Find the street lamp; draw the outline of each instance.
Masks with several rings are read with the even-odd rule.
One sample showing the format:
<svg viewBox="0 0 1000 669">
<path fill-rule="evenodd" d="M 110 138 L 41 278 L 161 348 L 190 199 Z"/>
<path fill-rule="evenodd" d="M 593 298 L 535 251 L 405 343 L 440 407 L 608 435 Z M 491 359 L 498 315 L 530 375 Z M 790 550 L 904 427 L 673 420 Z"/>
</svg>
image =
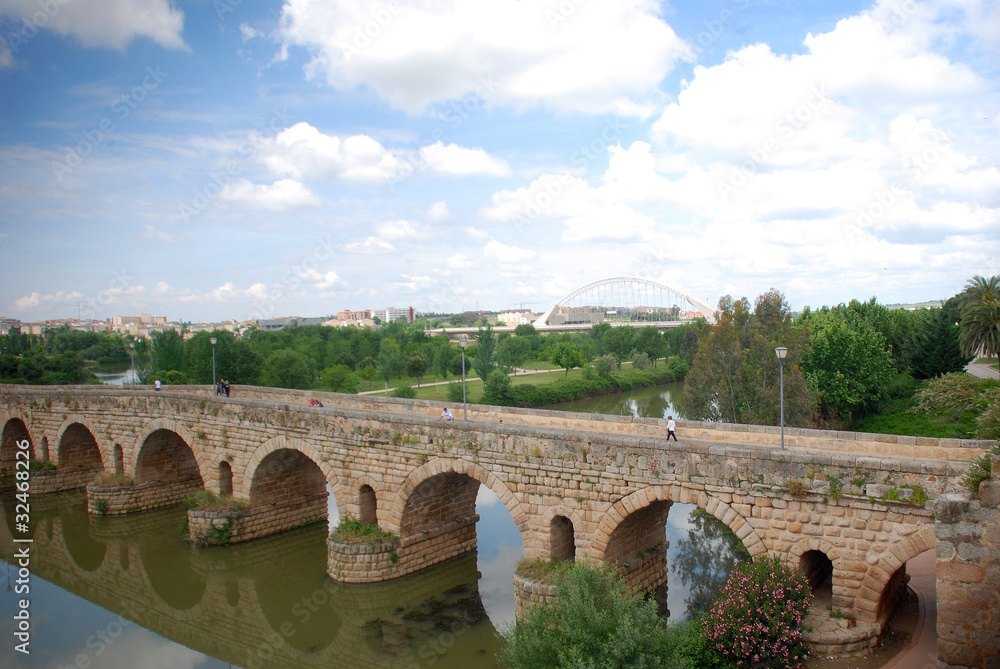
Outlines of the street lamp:
<svg viewBox="0 0 1000 669">
<path fill-rule="evenodd" d="M 460 346 L 462 350 L 462 377 L 463 399 L 463 420 L 467 421 L 467 410 L 466 387 L 465 350 L 468 344 L 468 339 L 466 335 L 462 335 L 460 341 Z"/>
<path fill-rule="evenodd" d="M 212 346 L 212 359 L 213 381 L 213 389 L 216 389 L 216 371 L 215 352 L 215 348 L 217 341 L 217 337 L 210 337 L 210 342 Z"/>
<path fill-rule="evenodd" d="M 783 386 L 783 370 L 784 360 L 787 355 L 788 349 L 785 347 L 780 346 L 775 348 L 775 352 L 779 362 L 780 388 L 780 414 L 781 436 L 781 450 L 785 450 L 784 431 L 784 409 Z"/>
<path fill-rule="evenodd" d="M 134 356 L 135 342 L 130 340 L 129 344 L 131 356 L 131 368 L 130 373 L 131 379 L 131 383 L 133 394 L 135 387 L 135 367 Z"/>
</svg>

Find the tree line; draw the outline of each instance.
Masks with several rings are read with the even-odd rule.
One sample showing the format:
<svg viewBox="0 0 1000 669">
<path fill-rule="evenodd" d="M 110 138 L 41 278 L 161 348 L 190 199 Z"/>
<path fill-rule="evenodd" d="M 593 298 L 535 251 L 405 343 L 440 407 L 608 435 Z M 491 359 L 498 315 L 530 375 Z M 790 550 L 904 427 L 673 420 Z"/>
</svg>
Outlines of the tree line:
<svg viewBox="0 0 1000 669">
<path fill-rule="evenodd" d="M 962 292 L 945 301 L 940 309 L 916 310 L 890 309 L 873 299 L 814 310 L 807 309 L 794 318 L 783 294 L 773 289 L 759 296 L 752 305 L 747 298 L 723 297 L 719 303 L 717 324 L 703 328 L 691 369 L 685 380 L 685 411 L 688 418 L 738 423 L 777 424 L 780 405 L 780 370 L 775 348 L 781 345 L 789 349 L 784 364 L 785 421 L 788 425 L 849 427 L 881 411 L 896 398 L 912 396 L 919 381 L 962 370 L 981 352 L 989 356 L 997 355 L 1000 327 L 997 315 L 1000 277 L 970 279 Z"/>
</svg>

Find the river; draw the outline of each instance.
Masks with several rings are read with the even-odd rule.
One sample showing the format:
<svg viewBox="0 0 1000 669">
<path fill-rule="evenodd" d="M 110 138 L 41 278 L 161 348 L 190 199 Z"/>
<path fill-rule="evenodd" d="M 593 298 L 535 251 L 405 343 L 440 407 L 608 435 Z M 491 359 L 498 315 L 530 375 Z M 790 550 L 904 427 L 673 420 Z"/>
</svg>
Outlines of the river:
<svg viewBox="0 0 1000 669">
<path fill-rule="evenodd" d="M 10 652 L 18 607 L 17 568 L 13 564 L 14 498 L 3 497 L 5 524 L 0 530 L 0 579 L 8 579 L 0 594 L 0 637 L 5 638 L 0 667 L 34 668 L 181 669 L 236 667 L 366 667 L 466 669 L 496 667 L 497 630 L 514 619 L 512 573 L 524 551 L 516 524 L 494 493 L 483 486 L 477 499 L 478 550 L 405 578 L 374 585 L 343 585 L 326 577 L 326 522 L 232 547 L 194 549 L 182 540 L 185 513 L 179 508 L 120 517 L 98 517 L 86 513 L 83 491 L 32 498 L 31 519 L 33 542 L 30 571 L 31 655 Z M 686 619 L 691 608 L 705 607 L 736 558 L 733 533 L 690 505 L 674 504 L 667 523 L 669 579 L 656 595 L 670 620 Z M 678 390 L 658 388 L 615 398 L 611 404 L 635 412 L 677 410 L 671 399 Z M 339 517 L 331 496 L 330 517 Z"/>
</svg>

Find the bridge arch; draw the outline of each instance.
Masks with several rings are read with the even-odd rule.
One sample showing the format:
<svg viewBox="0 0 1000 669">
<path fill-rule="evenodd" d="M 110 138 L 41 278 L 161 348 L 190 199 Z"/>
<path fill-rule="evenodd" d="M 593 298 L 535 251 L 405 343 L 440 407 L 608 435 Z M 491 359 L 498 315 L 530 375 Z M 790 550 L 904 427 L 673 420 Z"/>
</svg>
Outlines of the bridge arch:
<svg viewBox="0 0 1000 669">
<path fill-rule="evenodd" d="M 169 431 L 177 435 L 191 450 L 200 473 L 208 471 L 204 454 L 194 446 L 197 442 L 193 433 L 179 421 L 168 418 L 157 418 L 145 424 L 130 449 L 123 446 L 123 460 L 127 465 L 126 473 L 135 473 L 142 448 L 150 435 L 159 430 Z"/>
<path fill-rule="evenodd" d="M 63 420 L 57 431 L 56 464 L 59 469 L 66 470 L 71 467 L 76 467 L 85 472 L 106 470 L 105 462 L 112 461 L 112 455 L 105 445 L 102 445 L 86 417 L 78 414 L 71 414 Z"/>
<path fill-rule="evenodd" d="M 926 551 L 934 548 L 936 544 L 936 535 L 934 526 L 927 526 L 891 545 L 876 558 L 870 556 L 868 561 L 871 566 L 867 569 L 859 591 L 854 600 L 854 614 L 856 619 L 863 622 L 882 623 L 885 613 L 884 609 L 886 592 L 898 570 L 911 559 Z"/>
<path fill-rule="evenodd" d="M 654 304 L 640 304 L 643 300 L 650 302 L 661 300 L 665 294 L 668 300 L 675 298 L 685 301 L 702 314 L 708 323 L 715 324 L 715 308 L 683 292 L 652 280 L 638 277 L 624 277 L 619 276 L 601 279 L 587 284 L 569 293 L 543 313 L 534 323 L 535 328 L 549 327 L 551 318 L 563 308 L 568 306 L 574 299 L 590 292 L 595 293 L 599 300 L 608 302 L 598 306 L 611 307 L 644 308 Z"/>
<path fill-rule="evenodd" d="M 238 480 L 233 481 L 234 496 L 250 501 L 254 479 L 261 464 L 268 456 L 277 451 L 284 450 L 297 451 L 310 460 L 318 467 L 326 480 L 330 485 L 339 508 L 344 497 L 341 480 L 331 464 L 324 456 L 320 449 L 301 439 L 291 438 L 284 435 L 277 435 L 259 445 L 252 453 Z"/>
<path fill-rule="evenodd" d="M 712 515 L 730 528 L 743 543 L 753 558 L 767 551 L 766 547 L 760 536 L 745 519 L 728 504 L 715 497 L 710 497 L 706 492 L 693 490 L 675 485 L 670 486 L 650 486 L 636 491 L 621 499 L 606 511 L 599 522 L 591 544 L 591 557 L 604 562 L 608 555 L 608 549 L 615 530 L 619 528 L 625 520 L 635 513 L 656 504 L 673 502 L 695 504 Z"/>
<path fill-rule="evenodd" d="M 14 474 L 17 459 L 16 454 L 19 450 L 17 442 L 27 439 L 29 443 L 28 451 L 31 458 L 37 457 L 33 440 L 24 418 L 18 415 L 8 414 L 2 425 L 2 436 L 0 436 L 0 474 Z"/>
<path fill-rule="evenodd" d="M 408 520 L 407 516 L 414 499 L 414 493 L 437 477 L 450 475 L 464 477 L 485 485 L 494 492 L 511 515 L 520 532 L 523 544 L 527 553 L 531 534 L 529 524 L 529 515 L 510 489 L 492 472 L 475 463 L 460 459 L 446 458 L 436 458 L 420 466 L 411 473 L 399 488 L 387 514 L 386 529 L 397 532 L 404 537 L 404 523 Z M 446 494 L 442 488 L 437 494 Z M 473 503 L 476 495 L 473 491 Z M 431 492 L 424 490 L 425 494 Z"/>
<path fill-rule="evenodd" d="M 537 536 L 542 537 L 541 546 L 542 555 L 537 556 L 543 558 L 574 559 L 577 553 L 577 549 L 582 548 L 581 537 L 581 528 L 586 528 L 586 523 L 577 510 L 566 507 L 560 504 L 546 509 L 539 516 L 536 530 Z"/>
</svg>

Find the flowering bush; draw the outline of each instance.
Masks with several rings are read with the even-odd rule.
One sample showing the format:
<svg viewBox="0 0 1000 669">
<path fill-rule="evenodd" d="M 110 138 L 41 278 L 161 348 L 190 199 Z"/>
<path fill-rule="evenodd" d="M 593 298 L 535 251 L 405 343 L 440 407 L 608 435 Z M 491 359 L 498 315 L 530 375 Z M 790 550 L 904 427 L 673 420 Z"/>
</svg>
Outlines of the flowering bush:
<svg viewBox="0 0 1000 669">
<path fill-rule="evenodd" d="M 704 621 L 703 633 L 710 645 L 735 667 L 778 669 L 797 669 L 802 667 L 809 649 L 803 638 L 802 621 L 808 609 L 811 593 L 804 574 L 799 570 L 786 565 L 777 558 L 765 558 L 741 564 L 732 573 L 725 587 Z"/>
</svg>

